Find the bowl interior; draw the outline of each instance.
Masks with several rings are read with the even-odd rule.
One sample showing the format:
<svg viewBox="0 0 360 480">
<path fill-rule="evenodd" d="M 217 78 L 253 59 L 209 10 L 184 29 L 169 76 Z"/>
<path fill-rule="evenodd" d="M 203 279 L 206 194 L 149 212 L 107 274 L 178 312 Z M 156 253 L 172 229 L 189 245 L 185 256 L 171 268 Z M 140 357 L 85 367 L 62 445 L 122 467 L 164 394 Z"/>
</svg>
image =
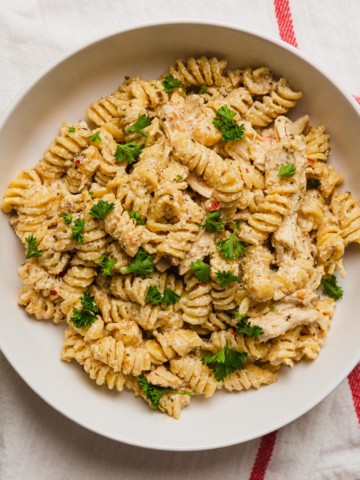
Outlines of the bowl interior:
<svg viewBox="0 0 360 480">
<path fill-rule="evenodd" d="M 59 359 L 64 327 L 35 321 L 16 305 L 18 287 L 17 268 L 24 260 L 22 249 L 10 227 L 6 215 L 1 215 L 0 249 L 2 258 L 0 301 L 2 316 L 1 346 L 5 355 L 28 384 L 52 406 L 78 423 L 105 436 L 131 444 L 167 450 L 197 450 L 225 446 L 252 439 L 288 423 L 314 406 L 346 376 L 359 358 L 360 323 L 356 317 L 359 306 L 357 286 L 360 282 L 360 257 L 356 248 L 349 249 L 345 261 L 348 276 L 342 282 L 345 292 L 344 299 L 338 304 L 332 327 L 324 348 L 315 363 L 300 363 L 291 371 L 283 370 L 277 383 L 263 389 L 236 394 L 217 393 L 210 401 L 195 397 L 190 407 L 184 410 L 180 422 L 150 411 L 143 402 L 126 392 L 118 394 L 95 387 L 77 365 L 64 364 Z M 2 172 L 1 193 L 5 192 L 7 184 L 20 170 L 34 166 L 55 135 L 62 121 L 74 122 L 81 118 L 90 102 L 115 90 L 126 76 L 142 75 L 145 79 L 157 78 L 175 59 L 189 56 L 212 55 L 228 58 L 229 67 L 268 66 L 276 73 L 285 76 L 295 88 L 302 89 L 305 95 L 291 114 L 292 119 L 308 112 L 314 124 L 325 124 L 331 136 L 332 152 L 329 161 L 346 176 L 345 188 L 360 198 L 360 168 L 357 160 L 360 149 L 359 116 L 355 106 L 329 79 L 291 49 L 257 35 L 220 25 L 179 23 L 147 26 L 113 35 L 89 45 L 73 54 L 51 69 L 19 99 L 6 119 L 0 134 Z"/>
</svg>

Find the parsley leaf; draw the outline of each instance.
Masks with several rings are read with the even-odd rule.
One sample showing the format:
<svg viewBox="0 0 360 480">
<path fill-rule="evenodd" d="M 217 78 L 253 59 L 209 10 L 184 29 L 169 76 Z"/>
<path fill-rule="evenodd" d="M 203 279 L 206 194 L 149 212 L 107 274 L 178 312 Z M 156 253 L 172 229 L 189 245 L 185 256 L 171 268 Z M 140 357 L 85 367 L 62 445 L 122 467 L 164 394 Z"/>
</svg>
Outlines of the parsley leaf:
<svg viewBox="0 0 360 480">
<path fill-rule="evenodd" d="M 68 133 L 74 133 L 76 130 L 74 126 L 70 126 L 68 129 Z"/>
<path fill-rule="evenodd" d="M 217 271 L 216 274 L 217 278 L 219 281 L 221 287 L 224 287 L 229 285 L 234 282 L 240 282 L 242 278 L 233 274 L 229 271 Z"/>
<path fill-rule="evenodd" d="M 88 139 L 96 143 L 101 143 L 101 141 L 100 132 L 98 131 L 88 137 Z"/>
<path fill-rule="evenodd" d="M 237 333 L 238 334 L 242 334 L 249 337 L 256 338 L 263 334 L 263 329 L 260 327 L 255 325 L 251 325 L 251 323 L 247 321 L 249 317 L 246 315 L 241 314 L 237 314 L 236 316 L 239 320 L 239 322 L 236 327 Z"/>
<path fill-rule="evenodd" d="M 143 148 L 143 146 L 134 141 L 128 143 L 123 145 L 117 144 L 115 155 L 116 160 L 119 164 L 125 161 L 130 165 L 136 162 Z"/>
<path fill-rule="evenodd" d="M 291 164 L 282 164 L 278 173 L 278 176 L 281 177 L 291 177 L 295 174 L 296 170 L 296 168 L 294 164 L 290 163 Z"/>
<path fill-rule="evenodd" d="M 71 226 L 72 230 L 71 239 L 74 239 L 79 244 L 83 243 L 84 238 L 82 234 L 82 231 L 83 233 L 85 227 L 85 223 L 83 219 L 78 219 L 72 227 Z"/>
<path fill-rule="evenodd" d="M 308 180 L 307 178 L 307 183 L 306 187 L 308 190 L 311 189 L 317 189 L 320 185 L 321 187 L 321 181 L 317 179 L 313 179 L 309 178 Z"/>
<path fill-rule="evenodd" d="M 211 232 L 216 232 L 218 233 L 224 230 L 224 226 L 222 221 L 221 220 L 221 212 L 219 211 L 215 211 L 206 214 L 205 222 L 201 225 L 206 231 Z"/>
<path fill-rule="evenodd" d="M 201 86 L 200 84 L 199 90 L 199 94 L 202 94 L 206 93 L 207 89 L 207 85 L 206 84 L 202 84 Z"/>
<path fill-rule="evenodd" d="M 32 235 L 25 238 L 26 241 L 28 246 L 26 256 L 27 259 L 36 257 L 40 257 L 42 254 L 42 250 L 38 249 L 37 245 L 38 241 L 34 235 Z"/>
<path fill-rule="evenodd" d="M 63 219 L 65 223 L 65 224 L 70 225 L 72 222 L 72 215 L 66 212 L 63 212 L 62 217 L 63 215 Z"/>
<path fill-rule="evenodd" d="M 205 355 L 202 360 L 205 365 L 209 365 L 214 371 L 216 380 L 221 381 L 227 376 L 236 371 L 244 368 L 244 361 L 247 356 L 247 352 L 239 352 L 230 348 L 227 341 L 225 347 L 214 355 L 208 354 Z"/>
<path fill-rule="evenodd" d="M 145 277 L 149 276 L 154 270 L 153 262 L 153 258 L 148 253 L 141 249 L 139 249 L 136 254 L 132 262 L 125 268 L 120 271 L 121 274 L 133 273 Z"/>
<path fill-rule="evenodd" d="M 226 259 L 235 259 L 245 254 L 246 244 L 236 239 L 236 234 L 234 231 L 228 238 L 224 240 L 220 240 L 217 244 L 218 249 L 223 257 Z"/>
<path fill-rule="evenodd" d="M 244 138 L 244 124 L 238 125 L 233 119 L 237 112 L 231 110 L 225 105 L 218 110 L 217 110 L 215 119 L 213 121 L 213 125 L 221 131 L 223 138 L 221 139 L 225 142 L 240 140 Z"/>
<path fill-rule="evenodd" d="M 172 75 L 167 75 L 162 82 L 162 84 L 166 93 L 171 93 L 174 89 L 179 87 L 181 86 L 181 82 L 175 79 Z"/>
<path fill-rule="evenodd" d="M 110 203 L 106 201 L 100 200 L 99 200 L 97 204 L 93 205 L 89 212 L 92 217 L 95 218 L 99 220 L 104 220 L 108 213 L 114 209 L 115 205 L 114 203 Z"/>
<path fill-rule="evenodd" d="M 160 305 L 162 302 L 162 296 L 157 286 L 153 285 L 151 286 L 150 286 L 147 292 L 145 299 L 145 301 L 150 303 L 154 305 Z"/>
<path fill-rule="evenodd" d="M 193 392 L 179 391 L 173 390 L 169 388 L 153 385 L 147 381 L 145 377 L 142 375 L 137 377 L 138 384 L 145 395 L 150 402 L 151 408 L 155 410 L 159 405 L 160 400 L 163 395 L 167 393 L 186 395 L 193 396 L 194 394 Z"/>
<path fill-rule="evenodd" d="M 343 289 L 337 284 L 337 280 L 334 274 L 330 276 L 327 276 L 323 277 L 321 281 L 321 285 L 323 286 L 324 292 L 325 294 L 334 299 L 337 300 L 341 299 L 343 296 Z"/>
<path fill-rule="evenodd" d="M 129 126 L 125 129 L 125 132 L 132 133 L 130 132 L 135 132 L 140 134 L 146 138 L 148 138 L 148 134 L 147 133 L 143 131 L 143 129 L 149 126 L 152 122 L 152 120 L 145 114 L 141 114 L 133 124 Z"/>
<path fill-rule="evenodd" d="M 78 328 L 84 328 L 89 326 L 96 321 L 96 314 L 99 313 L 99 309 L 96 304 L 94 297 L 89 294 L 87 290 L 85 290 L 82 295 L 80 300 L 82 305 L 82 309 L 73 308 L 73 315 L 71 318 L 72 323 Z"/>
<path fill-rule="evenodd" d="M 183 176 L 181 175 L 177 175 L 176 179 L 174 180 L 177 182 L 181 182 L 183 180 Z"/>
<path fill-rule="evenodd" d="M 236 115 L 236 112 L 230 109 L 229 109 L 227 105 L 223 105 L 216 113 L 216 116 L 224 120 L 232 120 L 235 115 Z"/>
<path fill-rule="evenodd" d="M 168 306 L 176 303 L 181 297 L 172 290 L 168 288 L 165 289 L 163 297 L 157 286 L 152 285 L 149 288 L 146 296 L 144 300 L 153 304 L 153 305 L 157 305 L 164 304 Z"/>
<path fill-rule="evenodd" d="M 179 301 L 180 297 L 177 293 L 172 290 L 168 288 L 167 287 L 164 291 L 164 294 L 162 298 L 162 303 L 163 303 L 168 306 L 174 304 Z"/>
<path fill-rule="evenodd" d="M 101 271 L 104 275 L 108 276 L 112 275 L 112 270 L 115 264 L 116 264 L 116 260 L 108 257 L 104 254 L 101 259 L 99 264 Z"/>
<path fill-rule="evenodd" d="M 144 216 L 143 216 L 137 212 L 133 210 L 129 211 L 128 212 L 129 216 L 135 221 L 137 225 L 145 225 L 145 220 Z"/>
<path fill-rule="evenodd" d="M 197 260 L 193 262 L 191 262 L 190 266 L 191 270 L 194 274 L 195 278 L 202 282 L 209 282 L 210 280 L 210 266 L 205 263 L 201 260 Z"/>
</svg>

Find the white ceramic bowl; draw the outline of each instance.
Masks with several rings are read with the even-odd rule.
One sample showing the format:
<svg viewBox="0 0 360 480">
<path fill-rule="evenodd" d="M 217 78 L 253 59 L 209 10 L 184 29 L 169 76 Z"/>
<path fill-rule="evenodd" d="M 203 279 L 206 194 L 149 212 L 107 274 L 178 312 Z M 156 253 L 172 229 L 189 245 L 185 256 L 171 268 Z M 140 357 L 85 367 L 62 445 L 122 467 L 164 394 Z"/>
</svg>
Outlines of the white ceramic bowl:
<svg viewBox="0 0 360 480">
<path fill-rule="evenodd" d="M 190 406 L 184 410 L 179 421 L 151 411 L 143 401 L 126 392 L 119 394 L 96 387 L 76 365 L 64 364 L 59 358 L 64 328 L 29 318 L 17 304 L 17 290 L 20 283 L 17 277 L 17 268 L 24 260 L 23 250 L 9 226 L 6 215 L 0 215 L 1 231 L 0 241 L 2 286 L 0 293 L 1 326 L 0 331 L 1 347 L 8 360 L 33 390 L 57 410 L 83 426 L 105 436 L 134 445 L 165 450 L 197 450 L 221 447 L 247 441 L 283 426 L 306 412 L 328 395 L 352 369 L 360 357 L 359 287 L 360 283 L 360 256 L 355 247 L 346 253 L 345 265 L 348 273 L 343 283 L 345 292 L 344 299 L 338 304 L 332 327 L 323 350 L 315 362 L 298 364 L 293 370 L 282 370 L 279 382 L 259 390 L 234 394 L 218 393 L 209 400 L 194 398 Z M 34 166 L 54 136 L 63 120 L 73 122 L 84 116 L 85 109 L 90 102 L 116 89 L 126 75 L 142 75 L 145 79 L 157 78 L 178 57 L 213 55 L 227 58 L 231 67 L 268 65 L 275 73 L 283 75 L 296 87 L 304 91 L 304 97 L 291 115 L 295 117 L 306 112 L 311 115 L 313 122 L 324 123 L 332 137 L 331 161 L 346 177 L 345 187 L 360 197 L 360 166 L 358 161 L 360 148 L 360 119 L 355 101 L 325 74 L 293 48 L 283 43 L 254 33 L 223 25 L 187 22 L 149 25 L 119 32 L 89 44 L 57 62 L 25 91 L 12 106 L 4 120 L 0 136 L 1 152 L 1 193 L 5 192 L 8 182 L 22 169 Z"/>
</svg>

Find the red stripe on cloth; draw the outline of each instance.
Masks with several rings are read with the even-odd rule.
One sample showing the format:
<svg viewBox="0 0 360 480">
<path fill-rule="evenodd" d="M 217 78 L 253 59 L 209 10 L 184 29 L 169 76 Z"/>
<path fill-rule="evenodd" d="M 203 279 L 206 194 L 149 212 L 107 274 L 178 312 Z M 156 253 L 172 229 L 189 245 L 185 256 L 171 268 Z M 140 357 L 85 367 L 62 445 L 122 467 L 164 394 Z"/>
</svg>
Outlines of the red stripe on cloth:
<svg viewBox="0 0 360 480">
<path fill-rule="evenodd" d="M 289 0 L 274 0 L 274 7 L 280 35 L 281 39 L 295 47 L 298 47 L 297 41 L 295 35 L 291 13 Z"/>
<path fill-rule="evenodd" d="M 348 377 L 348 380 L 352 395 L 353 399 L 354 406 L 356 411 L 359 423 L 360 423 L 360 364 L 358 364 L 353 370 Z"/>
<path fill-rule="evenodd" d="M 277 435 L 277 431 L 268 434 L 262 437 L 257 453 L 254 465 L 252 470 L 251 475 L 249 480 L 262 480 L 264 479 L 268 464 L 272 455 L 273 450 L 275 445 Z"/>
<path fill-rule="evenodd" d="M 360 104 L 360 96 L 356 96 L 354 95 L 355 100 Z"/>
</svg>

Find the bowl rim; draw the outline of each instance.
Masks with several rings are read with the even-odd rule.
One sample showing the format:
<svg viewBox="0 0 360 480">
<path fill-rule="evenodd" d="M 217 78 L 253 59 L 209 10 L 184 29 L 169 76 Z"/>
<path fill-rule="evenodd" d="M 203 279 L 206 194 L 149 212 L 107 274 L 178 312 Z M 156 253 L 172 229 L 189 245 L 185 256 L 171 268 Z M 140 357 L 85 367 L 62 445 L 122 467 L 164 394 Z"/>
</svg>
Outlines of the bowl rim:
<svg viewBox="0 0 360 480">
<path fill-rule="evenodd" d="M 182 19 L 142 22 L 114 30 L 108 30 L 100 35 L 94 36 L 85 41 L 81 42 L 73 48 L 56 57 L 48 66 L 40 70 L 38 74 L 18 92 L 6 106 L 0 117 L 0 132 L 16 108 L 36 84 L 55 68 L 71 57 L 100 42 L 130 31 L 166 26 L 197 25 L 212 27 L 218 27 L 243 33 L 253 36 L 287 50 L 307 63 L 334 86 L 357 114 L 360 118 L 360 106 L 351 94 L 345 89 L 328 73 L 318 66 L 306 55 L 290 44 L 254 29 L 250 29 L 227 22 L 222 22 L 207 20 Z M 190 451 L 201 451 L 222 448 L 247 442 L 265 435 L 289 424 L 308 412 L 328 396 L 349 374 L 360 360 L 360 351 L 348 362 L 347 366 L 335 377 L 327 389 L 311 399 L 298 412 L 285 422 L 281 420 L 270 429 L 268 427 L 258 431 L 257 436 L 251 435 L 239 441 L 232 441 L 216 443 L 212 446 L 196 447 L 198 446 L 183 447 L 156 445 L 148 445 L 118 437 L 114 435 L 102 432 L 98 428 L 88 425 L 60 407 L 37 387 L 28 383 L 26 376 L 22 374 L 22 369 L 15 356 L 8 352 L 0 337 L 0 349 L 7 360 L 24 382 L 43 400 L 55 410 L 84 428 L 104 437 L 133 446 L 154 450 L 183 452 Z"/>
</svg>

